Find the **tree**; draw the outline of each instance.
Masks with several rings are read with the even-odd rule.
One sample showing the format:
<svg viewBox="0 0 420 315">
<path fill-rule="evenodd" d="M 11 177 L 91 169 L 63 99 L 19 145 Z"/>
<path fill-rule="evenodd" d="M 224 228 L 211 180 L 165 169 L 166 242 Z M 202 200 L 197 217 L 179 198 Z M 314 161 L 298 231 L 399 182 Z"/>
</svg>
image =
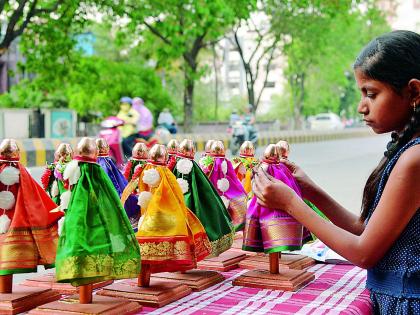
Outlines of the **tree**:
<svg viewBox="0 0 420 315">
<path fill-rule="evenodd" d="M 280 36 L 273 32 L 272 32 L 266 18 L 259 26 L 255 21 L 256 16 L 251 15 L 250 19 L 242 20 L 232 29 L 232 36 L 228 36 L 230 43 L 237 48 L 244 71 L 245 69 L 248 100 L 248 104 L 252 105 L 253 111 L 255 113 L 258 107 L 269 76 L 271 64 L 274 58 L 278 56 L 278 50 L 280 42 Z M 248 53 L 245 48 L 239 34 L 241 28 L 245 28 L 247 32 L 255 34 L 255 47 L 254 45 Z M 256 81 L 259 77 L 263 77 L 263 84 L 259 92 L 256 89 Z M 267 18 L 262 10 L 258 12 L 260 20 L 262 15 Z"/>
<path fill-rule="evenodd" d="M 199 55 L 203 48 L 209 47 L 223 36 L 228 28 L 242 18 L 246 18 L 256 5 L 256 0 L 247 1 L 237 0 L 169 0 L 163 2 L 152 0 L 138 1 L 128 0 L 121 6 L 116 7 L 113 12 L 118 12 L 122 15 L 130 18 L 129 27 L 143 36 L 143 44 L 156 46 L 155 55 L 159 62 L 168 65 L 177 60 L 183 61 L 175 65 L 183 72 L 184 88 L 183 96 L 184 110 L 184 130 L 190 131 L 192 126 L 194 103 L 194 89 L 196 80 L 200 78 L 204 72 L 204 68 L 199 64 Z M 161 42 L 156 43 L 156 38 Z"/>
<path fill-rule="evenodd" d="M 323 108 L 334 109 L 330 102 L 338 104 L 340 100 L 332 96 L 342 94 L 342 86 L 347 84 L 347 80 L 344 74 L 351 66 L 353 59 L 362 45 L 367 43 L 361 34 L 373 34 L 369 29 L 373 17 L 383 31 L 385 23 L 375 6 L 375 2 L 368 0 L 362 2 L 367 11 L 363 13 L 361 3 L 348 0 L 335 2 L 321 1 L 308 1 L 270 0 L 269 12 L 271 16 L 273 31 L 284 39 L 283 53 L 287 58 L 287 67 L 285 72 L 290 88 L 295 128 L 300 128 L 302 124 L 302 116 L 309 102 L 320 106 L 320 102 L 313 102 L 316 98 L 323 94 L 323 103 L 318 110 Z M 312 94 L 308 97 L 308 85 L 312 85 Z M 324 92 L 329 88 L 330 92 Z M 328 81 L 328 86 L 324 83 Z"/>
<path fill-rule="evenodd" d="M 23 34 L 27 28 L 33 24 L 46 25 L 52 21 L 60 19 L 63 14 L 68 14 L 68 11 L 78 7 L 80 1 L 69 1 L 59 0 L 51 1 L 45 0 L 41 1 L 37 0 L 10 0 L 12 1 L 0 0 L 0 21 L 5 28 L 5 30 L 0 41 L 0 56 L 4 54 L 15 39 Z"/>
</svg>

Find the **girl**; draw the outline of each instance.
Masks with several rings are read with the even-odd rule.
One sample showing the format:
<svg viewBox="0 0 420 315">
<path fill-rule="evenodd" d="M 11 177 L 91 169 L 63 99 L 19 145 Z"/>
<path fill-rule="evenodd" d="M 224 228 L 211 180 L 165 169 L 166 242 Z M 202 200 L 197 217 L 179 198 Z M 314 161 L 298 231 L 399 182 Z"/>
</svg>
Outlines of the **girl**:
<svg viewBox="0 0 420 315">
<path fill-rule="evenodd" d="M 331 222 L 326 221 L 310 209 L 289 187 L 267 175 L 261 168 L 255 176 L 254 191 L 261 204 L 267 207 L 283 209 L 307 227 L 328 246 L 358 266 L 368 269 L 367 286 L 370 290 L 374 309 L 376 314 L 420 314 L 420 144 L 420 34 L 408 31 L 395 31 L 383 35 L 373 40 L 362 50 L 354 65 L 355 78 L 362 95 L 358 108 L 359 113 L 364 114 L 364 120 L 375 132 L 379 134 L 393 131 L 384 157 L 370 176 L 364 190 L 361 217 L 356 216 L 342 207 L 308 177 L 300 168 L 285 160 L 284 162 L 293 173 L 301 187 L 304 197 L 322 209 Z"/>
</svg>

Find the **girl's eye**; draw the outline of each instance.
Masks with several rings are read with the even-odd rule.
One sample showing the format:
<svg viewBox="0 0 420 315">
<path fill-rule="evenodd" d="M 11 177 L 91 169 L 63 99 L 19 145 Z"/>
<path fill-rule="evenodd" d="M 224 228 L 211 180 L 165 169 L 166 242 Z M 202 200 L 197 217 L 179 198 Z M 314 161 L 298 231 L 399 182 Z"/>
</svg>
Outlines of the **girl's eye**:
<svg viewBox="0 0 420 315">
<path fill-rule="evenodd" d="M 376 94 L 374 93 L 368 93 L 365 95 L 369 98 L 374 98 Z"/>
</svg>

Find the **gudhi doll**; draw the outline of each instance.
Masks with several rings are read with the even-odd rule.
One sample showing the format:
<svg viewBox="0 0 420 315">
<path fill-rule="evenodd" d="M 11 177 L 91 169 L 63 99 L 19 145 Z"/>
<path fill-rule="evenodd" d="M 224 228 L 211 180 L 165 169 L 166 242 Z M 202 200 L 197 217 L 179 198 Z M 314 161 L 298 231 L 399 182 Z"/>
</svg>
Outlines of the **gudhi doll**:
<svg viewBox="0 0 420 315">
<path fill-rule="evenodd" d="M 181 188 L 186 205 L 198 218 L 204 227 L 211 244 L 212 256 L 217 256 L 230 248 L 233 242 L 233 228 L 230 216 L 225 207 L 223 202 L 214 186 L 194 160 L 195 150 L 193 141 L 185 139 L 180 144 L 178 149 L 176 166 L 173 171 Z"/>
<path fill-rule="evenodd" d="M 132 155 L 125 166 L 123 173 L 128 182 L 130 182 L 131 181 L 133 177 L 138 177 L 139 173 L 137 172 L 139 168 L 143 168 L 146 163 L 147 163 L 148 149 L 147 145 L 143 142 L 139 142 L 134 145 L 134 146 L 132 150 Z"/>
<path fill-rule="evenodd" d="M 248 195 L 252 194 L 252 182 L 251 184 L 252 176 L 252 171 L 255 166 L 259 165 L 259 161 L 254 157 L 255 153 L 255 149 L 253 143 L 250 141 L 245 141 L 241 146 L 239 152 L 239 157 L 235 157 L 233 160 L 233 166 L 236 174 L 239 180 L 242 184 L 245 190 Z"/>
<path fill-rule="evenodd" d="M 172 171 L 173 171 L 177 161 L 177 157 L 176 157 L 179 145 L 178 141 L 176 139 L 172 139 L 168 142 L 167 147 L 168 156 L 167 167 Z"/>
<path fill-rule="evenodd" d="M 207 175 L 221 197 L 230 215 L 235 231 L 243 229 L 244 225 L 247 206 L 247 195 L 236 174 L 231 163 L 225 156 L 225 149 L 222 141 L 213 141 L 210 152 L 205 163 L 201 165 L 204 172 Z"/>
</svg>

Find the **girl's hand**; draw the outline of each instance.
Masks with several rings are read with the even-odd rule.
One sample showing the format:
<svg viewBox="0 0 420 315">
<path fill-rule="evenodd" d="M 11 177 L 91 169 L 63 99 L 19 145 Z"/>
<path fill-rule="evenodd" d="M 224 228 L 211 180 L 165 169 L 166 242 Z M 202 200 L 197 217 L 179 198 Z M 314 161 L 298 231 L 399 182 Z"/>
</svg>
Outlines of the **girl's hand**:
<svg viewBox="0 0 420 315">
<path fill-rule="evenodd" d="M 253 191 L 255 195 L 258 199 L 258 203 L 263 206 L 270 208 L 282 210 L 288 212 L 293 200 L 297 197 L 296 193 L 289 187 L 279 180 L 275 179 L 270 175 L 261 167 L 259 167 L 258 172 L 255 174 L 253 184 Z"/>
<path fill-rule="evenodd" d="M 301 189 L 303 196 L 303 197 L 308 198 L 310 194 L 310 192 L 314 190 L 314 188 L 316 185 L 306 173 L 298 166 L 294 163 L 286 159 L 281 159 L 280 162 L 284 164 L 291 172 Z"/>
</svg>

